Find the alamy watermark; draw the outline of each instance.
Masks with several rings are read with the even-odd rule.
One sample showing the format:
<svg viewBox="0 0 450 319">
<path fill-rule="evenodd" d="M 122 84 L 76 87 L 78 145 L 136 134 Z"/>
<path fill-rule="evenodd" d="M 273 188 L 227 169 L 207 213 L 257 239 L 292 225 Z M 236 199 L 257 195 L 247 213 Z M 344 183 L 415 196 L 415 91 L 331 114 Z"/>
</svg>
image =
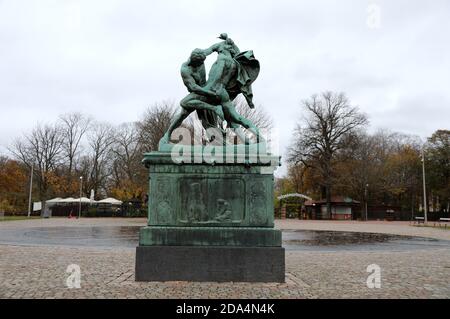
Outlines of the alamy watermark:
<svg viewBox="0 0 450 319">
<path fill-rule="evenodd" d="M 381 6 L 375 3 L 370 3 L 367 9 L 367 18 L 366 23 L 369 29 L 380 29 L 381 27 Z"/>
<path fill-rule="evenodd" d="M 252 132 L 245 132 L 241 129 L 229 129 L 225 131 L 218 128 L 210 128 L 205 131 L 200 132 L 186 128 L 181 127 L 172 132 L 171 140 L 175 143 L 170 145 L 171 158 L 174 163 L 181 164 L 195 164 L 199 163 L 216 164 L 252 164 L 256 163 L 267 164 L 278 164 L 270 162 L 275 160 L 271 155 L 279 154 L 279 142 L 277 130 L 262 130 L 255 134 Z"/>
<path fill-rule="evenodd" d="M 66 279 L 65 283 L 68 288 L 71 289 L 80 289 L 81 287 L 81 269 L 79 265 L 75 264 L 72 264 L 67 267 L 66 271 L 69 275 Z"/>
<path fill-rule="evenodd" d="M 379 265 L 375 264 L 370 264 L 372 265 L 368 265 L 366 271 L 371 274 L 367 277 L 366 283 L 368 288 L 371 289 L 380 289 L 381 287 L 381 268 Z"/>
</svg>

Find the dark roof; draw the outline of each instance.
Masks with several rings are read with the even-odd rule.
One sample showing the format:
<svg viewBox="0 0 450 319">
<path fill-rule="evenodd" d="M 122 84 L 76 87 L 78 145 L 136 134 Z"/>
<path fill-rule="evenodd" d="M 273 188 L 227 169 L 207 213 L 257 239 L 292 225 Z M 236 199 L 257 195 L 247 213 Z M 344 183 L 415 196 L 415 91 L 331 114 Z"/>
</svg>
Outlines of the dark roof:
<svg viewBox="0 0 450 319">
<path fill-rule="evenodd" d="M 333 196 L 331 199 L 331 204 L 346 204 L 355 205 L 360 204 L 360 202 L 352 199 L 353 198 L 342 196 Z M 322 199 L 320 200 L 305 201 L 305 206 L 309 206 L 326 204 L 326 199 Z"/>
</svg>

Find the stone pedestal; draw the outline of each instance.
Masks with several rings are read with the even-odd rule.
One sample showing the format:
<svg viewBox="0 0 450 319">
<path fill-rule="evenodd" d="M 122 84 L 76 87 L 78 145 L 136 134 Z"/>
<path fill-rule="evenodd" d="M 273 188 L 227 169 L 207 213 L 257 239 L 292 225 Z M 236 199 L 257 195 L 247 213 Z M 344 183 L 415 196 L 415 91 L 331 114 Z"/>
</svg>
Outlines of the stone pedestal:
<svg viewBox="0 0 450 319">
<path fill-rule="evenodd" d="M 224 247 L 202 246 L 138 246 L 136 252 L 136 281 L 186 281 L 209 282 L 285 282 L 285 255 L 284 248 L 278 247 L 238 247 L 234 246 Z"/>
<path fill-rule="evenodd" d="M 148 226 L 141 229 L 139 244 L 136 253 L 136 281 L 169 281 L 173 280 L 212 281 L 284 282 L 284 250 L 281 246 L 281 232 L 274 229 L 273 192 L 273 171 L 279 164 L 279 158 L 265 154 L 261 156 L 249 156 L 248 146 L 243 151 L 234 147 L 233 151 L 216 148 L 212 152 L 203 148 L 174 157 L 174 150 L 154 152 L 145 155 L 144 162 L 149 171 L 150 181 Z"/>
</svg>

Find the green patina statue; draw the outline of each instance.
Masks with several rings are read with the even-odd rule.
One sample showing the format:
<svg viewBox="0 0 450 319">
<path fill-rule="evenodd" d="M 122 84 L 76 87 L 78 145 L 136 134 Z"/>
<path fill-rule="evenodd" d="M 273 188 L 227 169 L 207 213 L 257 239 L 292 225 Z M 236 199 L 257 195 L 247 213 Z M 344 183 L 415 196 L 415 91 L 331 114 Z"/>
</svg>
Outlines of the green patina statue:
<svg viewBox="0 0 450 319">
<path fill-rule="evenodd" d="M 226 120 L 228 127 L 232 128 L 242 141 L 246 138 L 240 130 L 240 125 L 249 130 L 259 137 L 259 129 L 249 120 L 237 113 L 233 101 L 239 94 L 243 94 L 250 108 L 254 108 L 252 90 L 251 86 L 258 76 L 260 68 L 259 62 L 255 58 L 252 51 L 241 52 L 232 39 L 224 33 L 219 38 L 224 41 L 215 44 L 206 50 L 196 49 L 192 52 L 190 58 L 181 66 L 181 75 L 184 83 L 190 93 L 180 102 L 182 109 L 172 122 L 168 130 L 162 139 L 162 143 L 168 143 L 172 133 L 192 112 L 196 111 L 204 129 L 215 128 L 222 129 L 222 121 Z M 218 53 L 217 61 L 212 65 L 207 81 L 204 63 L 207 56 L 214 52 Z"/>
<path fill-rule="evenodd" d="M 243 94 L 250 108 L 254 107 L 251 85 L 259 75 L 260 66 L 252 51 L 242 52 L 226 34 L 222 34 L 218 43 L 205 50 L 195 49 L 181 68 L 182 80 L 190 93 L 180 102 L 182 108 L 160 143 L 158 151 L 146 153 L 143 161 L 149 173 L 148 223 L 140 232 L 135 264 L 137 281 L 199 281 L 285 282 L 285 265 L 281 231 L 274 228 L 274 172 L 281 159 L 268 151 L 255 125 L 236 111 L 233 101 L 238 94 Z M 198 114 L 210 142 L 219 134 L 214 132 L 208 133 L 209 128 L 218 129 L 219 133 L 224 133 L 223 121 L 245 143 L 238 145 L 234 143 L 210 143 L 206 145 L 180 145 L 168 143 L 173 132 L 194 110 Z M 217 59 L 212 66 L 207 79 L 204 63 L 206 57 L 214 52 L 218 53 Z M 241 126 L 257 135 L 257 143 L 248 143 Z"/>
</svg>

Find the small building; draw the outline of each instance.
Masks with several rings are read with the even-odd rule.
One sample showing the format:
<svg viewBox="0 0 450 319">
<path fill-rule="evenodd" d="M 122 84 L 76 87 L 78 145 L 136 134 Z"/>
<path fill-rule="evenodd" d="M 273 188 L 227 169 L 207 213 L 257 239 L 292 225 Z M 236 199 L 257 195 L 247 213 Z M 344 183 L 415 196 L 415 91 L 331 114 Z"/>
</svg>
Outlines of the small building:
<svg viewBox="0 0 450 319">
<path fill-rule="evenodd" d="M 335 220 L 352 220 L 354 217 L 355 211 L 360 209 L 360 202 L 352 199 L 348 197 L 340 196 L 335 196 L 331 198 L 331 216 L 328 215 L 327 210 L 327 204 L 325 199 L 317 200 L 309 200 L 305 202 L 305 205 L 308 216 L 310 219 Z"/>
</svg>

